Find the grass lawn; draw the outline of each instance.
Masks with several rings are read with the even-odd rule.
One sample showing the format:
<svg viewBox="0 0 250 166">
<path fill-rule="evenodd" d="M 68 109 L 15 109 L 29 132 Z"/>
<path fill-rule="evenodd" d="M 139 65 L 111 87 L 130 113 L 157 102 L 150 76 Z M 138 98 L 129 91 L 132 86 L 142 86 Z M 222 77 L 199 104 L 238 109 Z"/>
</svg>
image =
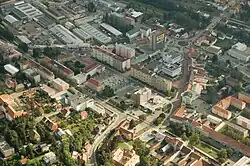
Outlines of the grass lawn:
<svg viewBox="0 0 250 166">
<path fill-rule="evenodd" d="M 132 146 L 127 143 L 118 143 L 118 147 L 122 149 L 131 150 Z"/>
<path fill-rule="evenodd" d="M 196 149 L 197 148 L 201 150 L 215 158 L 217 158 L 217 156 L 218 150 L 211 146 L 203 142 L 202 142 L 198 145 L 196 145 Z"/>
<path fill-rule="evenodd" d="M 218 39 L 216 43 L 214 45 L 221 47 L 222 49 L 226 49 L 230 48 L 233 44 L 231 40 L 227 39 L 221 40 Z"/>
</svg>

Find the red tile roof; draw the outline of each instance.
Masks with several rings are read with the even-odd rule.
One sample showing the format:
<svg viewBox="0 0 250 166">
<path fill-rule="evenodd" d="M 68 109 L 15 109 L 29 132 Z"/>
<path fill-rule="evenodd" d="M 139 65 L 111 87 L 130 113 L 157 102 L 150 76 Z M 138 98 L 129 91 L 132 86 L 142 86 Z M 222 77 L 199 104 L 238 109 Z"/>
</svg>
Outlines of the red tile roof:
<svg viewBox="0 0 250 166">
<path fill-rule="evenodd" d="M 97 80 L 93 78 L 90 78 L 87 82 L 92 84 L 97 87 L 99 87 L 101 83 Z"/>
</svg>

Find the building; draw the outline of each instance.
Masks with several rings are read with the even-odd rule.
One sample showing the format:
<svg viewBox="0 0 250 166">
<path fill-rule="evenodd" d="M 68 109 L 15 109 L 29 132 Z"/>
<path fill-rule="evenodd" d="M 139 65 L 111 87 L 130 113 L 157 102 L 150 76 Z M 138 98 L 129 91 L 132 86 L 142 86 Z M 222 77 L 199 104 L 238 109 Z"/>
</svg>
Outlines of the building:
<svg viewBox="0 0 250 166">
<path fill-rule="evenodd" d="M 152 31 L 151 28 L 148 27 L 144 25 L 143 24 L 140 28 L 141 38 L 145 38 L 144 37 L 148 38 L 151 34 Z"/>
<path fill-rule="evenodd" d="M 98 92 L 102 91 L 105 87 L 103 83 L 102 85 L 102 82 L 96 79 L 92 78 L 91 78 L 87 80 L 87 82 L 86 86 L 91 89 L 97 92 Z"/>
<path fill-rule="evenodd" d="M 102 44 L 107 44 L 111 42 L 112 40 L 112 39 L 100 31 L 95 28 L 89 24 L 87 23 L 85 23 L 79 26 L 79 28 L 80 28 L 91 36 L 98 42 Z"/>
<path fill-rule="evenodd" d="M 30 69 L 27 69 L 23 71 L 25 75 L 32 83 L 37 84 L 41 81 L 40 75 L 33 70 L 29 68 Z"/>
<path fill-rule="evenodd" d="M 104 107 L 102 105 L 95 103 L 93 105 L 89 105 L 88 108 L 89 109 L 95 113 L 96 114 L 102 116 L 104 116 L 106 112 Z"/>
<path fill-rule="evenodd" d="M 241 126 L 249 130 L 250 130 L 250 120 L 242 116 L 238 116 L 236 119 L 236 123 Z"/>
<path fill-rule="evenodd" d="M 114 162 L 114 166 L 136 166 L 139 162 L 140 164 L 140 156 L 137 155 L 134 150 L 126 150 L 118 148 L 118 149 L 115 150 L 112 155 L 112 158 Z"/>
<path fill-rule="evenodd" d="M 0 56 L 3 60 L 7 60 L 18 59 L 22 56 L 22 54 L 16 50 L 15 50 L 14 46 L 8 43 L 7 43 L 0 41 Z"/>
<path fill-rule="evenodd" d="M 127 16 L 131 18 L 136 22 L 141 22 L 141 21 L 143 17 L 143 13 L 141 12 L 136 11 L 133 9 L 129 9 L 126 13 Z"/>
<path fill-rule="evenodd" d="M 48 17 L 44 15 L 37 17 L 33 19 L 36 23 L 37 23 L 42 27 L 47 29 L 51 28 L 56 25 L 56 23 Z"/>
<path fill-rule="evenodd" d="M 98 46 L 95 46 L 93 49 L 93 51 L 92 56 L 96 59 L 105 63 L 113 67 L 118 70 L 123 72 L 129 69 L 130 69 L 131 65 L 131 59 L 125 58 L 122 57 L 115 54 L 108 50 Z"/>
<path fill-rule="evenodd" d="M 54 79 L 51 83 L 54 88 L 60 91 L 67 91 L 69 88 L 69 84 L 67 83 L 61 79 L 59 78 L 55 78 L 57 79 Z"/>
<path fill-rule="evenodd" d="M 221 100 L 215 105 L 212 108 L 212 113 L 213 113 L 221 117 L 226 119 L 230 119 L 232 115 L 232 113 L 228 110 L 227 109 L 230 105 L 239 109 L 242 110 L 245 108 L 246 104 L 246 103 L 234 97 L 230 96 Z"/>
<path fill-rule="evenodd" d="M 11 15 L 7 15 L 4 17 L 4 21 L 3 19 L 4 23 L 5 23 L 10 26 L 12 27 L 16 27 L 15 28 L 21 25 L 21 21 L 19 20 L 15 17 Z"/>
<path fill-rule="evenodd" d="M 20 69 L 18 69 L 12 65 L 11 64 L 8 64 L 4 65 L 5 72 L 6 71 L 13 76 L 16 75 L 17 72 L 18 74 L 19 70 Z"/>
<path fill-rule="evenodd" d="M 242 51 L 237 50 L 237 49 L 232 48 L 228 50 L 227 53 L 229 55 L 239 60 L 244 62 L 248 62 L 250 58 L 250 54 Z"/>
<path fill-rule="evenodd" d="M 82 93 L 78 93 L 71 96 L 67 98 L 69 99 L 67 99 L 70 106 L 77 111 L 82 111 L 89 107 L 93 106 L 94 104 L 94 100 L 86 96 L 81 94 Z"/>
<path fill-rule="evenodd" d="M 216 117 L 212 115 L 208 115 L 207 118 L 207 120 L 211 123 L 216 124 L 216 125 L 222 122 L 222 119 Z"/>
<path fill-rule="evenodd" d="M 43 15 L 43 13 L 39 10 L 29 3 L 23 2 L 25 1 L 22 1 L 15 3 L 14 8 L 14 10 L 12 11 L 15 16 L 20 18 L 22 20 L 27 18 L 28 19 L 32 19 L 39 16 Z"/>
<path fill-rule="evenodd" d="M 49 29 L 52 34 L 56 37 L 63 43 L 67 45 L 74 46 L 82 46 L 84 44 L 82 40 L 80 39 L 67 29 L 63 26 L 59 24 L 57 24 L 57 25 Z"/>
<path fill-rule="evenodd" d="M 208 47 L 207 47 L 206 51 L 212 54 L 219 55 L 223 52 L 222 51 L 221 47 L 216 46 L 212 45 Z"/>
<path fill-rule="evenodd" d="M 156 31 L 151 34 L 151 38 L 150 43 L 152 50 L 156 50 L 163 49 L 165 46 L 165 33 L 163 31 L 157 30 L 159 31 Z"/>
<path fill-rule="evenodd" d="M 148 102 L 151 98 L 153 96 L 151 96 L 152 94 L 151 89 L 145 87 L 145 88 L 139 90 L 134 93 L 132 97 L 133 99 L 137 105 L 142 105 L 140 104 L 144 103 Z"/>
<path fill-rule="evenodd" d="M 192 104 L 192 102 L 196 100 L 199 96 L 196 92 L 191 90 L 186 90 L 188 91 L 184 91 L 181 95 L 182 99 L 185 104 Z"/>
<path fill-rule="evenodd" d="M 116 54 L 122 57 L 127 58 L 131 58 L 135 56 L 135 49 L 134 49 L 122 44 L 116 44 L 115 48 L 116 52 Z"/>
<path fill-rule="evenodd" d="M 44 58 L 39 61 L 42 65 L 46 66 L 48 69 L 52 71 L 57 75 L 61 77 L 69 78 L 74 76 L 74 72 L 70 69 L 64 65 L 55 60 L 48 58 L 50 57 L 45 56 Z"/>
<path fill-rule="evenodd" d="M 54 79 L 55 77 L 54 73 L 49 70 L 48 69 L 37 62 L 33 60 L 29 59 L 28 61 L 22 64 L 21 63 L 21 68 L 25 68 L 26 64 L 41 76 L 43 79 L 48 80 L 50 81 Z"/>
<path fill-rule="evenodd" d="M 166 92 L 167 91 L 171 90 L 172 86 L 172 81 L 168 79 L 161 76 L 154 72 L 139 64 L 135 64 L 137 65 L 133 65 L 130 72 L 131 76 L 157 89 L 158 90 Z"/>
<path fill-rule="evenodd" d="M 236 162 L 233 166 L 249 166 L 250 164 L 250 158 L 245 156 L 244 155 L 241 159 Z"/>
<path fill-rule="evenodd" d="M 56 162 L 57 161 L 56 156 L 54 152 L 49 152 L 45 154 L 43 158 L 43 161 L 47 164 L 52 164 Z"/>
<path fill-rule="evenodd" d="M 140 33 L 140 28 L 136 27 L 130 30 L 131 31 L 126 32 L 126 36 L 128 37 L 130 41 L 134 40 Z"/>
<path fill-rule="evenodd" d="M 234 130 L 233 131 L 234 133 L 238 133 L 236 134 L 243 138 L 245 138 L 249 135 L 248 130 L 237 125 L 230 122 L 225 123 L 227 124 L 228 129 Z"/>
<path fill-rule="evenodd" d="M 110 33 L 115 37 L 117 38 L 121 36 L 122 36 L 122 32 L 121 32 L 115 28 L 110 25 L 105 23 L 101 23 L 100 26 L 101 28 Z"/>
<path fill-rule="evenodd" d="M 44 117 L 42 120 L 45 125 L 53 132 L 55 132 L 58 128 L 58 124 L 57 123 L 52 121 L 52 120 L 47 117 Z"/>
<path fill-rule="evenodd" d="M 6 142 L 2 136 L 0 138 L 0 151 L 4 158 L 8 158 L 12 157 L 15 153 L 14 147 L 13 149 L 7 142 Z"/>
<path fill-rule="evenodd" d="M 74 34 L 86 43 L 92 43 L 93 40 L 93 36 L 92 36 L 83 29 L 80 27 L 76 28 L 75 28 L 72 30 Z"/>
<path fill-rule="evenodd" d="M 3 112 L 6 118 L 6 119 L 10 120 L 14 120 L 16 118 L 22 116 L 24 116 L 28 113 L 24 111 L 23 111 L 21 107 L 17 104 L 12 96 L 7 94 L 2 94 L 4 95 L 0 95 L 0 112 Z"/>
<path fill-rule="evenodd" d="M 250 94 L 245 92 L 246 93 L 241 92 L 239 93 L 238 94 L 238 99 L 247 103 L 248 104 L 250 104 Z"/>
</svg>

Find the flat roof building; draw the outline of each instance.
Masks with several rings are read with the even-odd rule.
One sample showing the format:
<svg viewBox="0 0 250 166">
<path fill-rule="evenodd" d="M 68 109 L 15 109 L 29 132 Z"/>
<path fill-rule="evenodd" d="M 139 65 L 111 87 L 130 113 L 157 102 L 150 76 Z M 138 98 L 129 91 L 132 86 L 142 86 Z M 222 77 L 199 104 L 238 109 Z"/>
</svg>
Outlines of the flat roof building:
<svg viewBox="0 0 250 166">
<path fill-rule="evenodd" d="M 43 13 L 39 10 L 29 3 L 27 3 L 23 1 L 16 3 L 14 7 L 17 10 L 22 13 L 28 18 L 31 19 L 36 17 L 39 16 L 43 15 Z"/>
<path fill-rule="evenodd" d="M 79 27 L 86 32 L 92 36 L 93 36 L 94 39 L 99 42 L 103 44 L 105 44 L 110 43 L 112 39 L 103 33 L 92 26 L 90 24 L 86 23 L 79 26 Z"/>
<path fill-rule="evenodd" d="M 54 88 L 55 88 L 60 91 L 65 91 L 69 89 L 69 84 L 62 80 L 63 79 L 57 78 L 55 79 L 51 82 Z"/>
<path fill-rule="evenodd" d="M 94 103 L 93 99 L 90 98 L 80 93 L 76 93 L 78 94 L 75 94 L 69 97 L 68 100 L 69 103 L 71 107 L 77 111 L 82 111 L 89 107 L 93 106 L 94 104 Z"/>
<path fill-rule="evenodd" d="M 20 71 L 17 69 L 17 68 L 10 64 L 6 64 L 4 67 L 5 70 L 12 75 L 14 75 L 18 72 Z"/>
<path fill-rule="evenodd" d="M 34 21 L 38 23 L 41 27 L 46 28 L 51 28 L 51 27 L 56 25 L 56 23 L 48 17 L 44 15 L 42 16 L 41 16 L 34 18 Z"/>
<path fill-rule="evenodd" d="M 80 27 L 79 28 L 75 28 L 72 30 L 74 34 L 84 41 L 85 42 L 91 42 L 93 38 L 93 36 L 92 36 L 83 29 Z"/>
<path fill-rule="evenodd" d="M 83 44 L 83 41 L 76 36 L 71 32 L 63 26 L 59 24 L 57 24 L 57 25 L 49 29 L 53 34 L 54 35 L 62 42 L 65 44 L 74 45 L 78 46 Z"/>
<path fill-rule="evenodd" d="M 101 27 L 112 34 L 113 36 L 118 37 L 122 35 L 122 32 L 121 32 L 115 28 L 110 25 L 105 23 L 101 23 L 100 26 Z"/>
<path fill-rule="evenodd" d="M 12 154 L 13 156 L 15 152 L 14 148 L 13 148 L 6 142 L 2 136 L 0 136 L 0 151 L 4 157 L 4 158 L 8 158 L 12 156 Z"/>
</svg>

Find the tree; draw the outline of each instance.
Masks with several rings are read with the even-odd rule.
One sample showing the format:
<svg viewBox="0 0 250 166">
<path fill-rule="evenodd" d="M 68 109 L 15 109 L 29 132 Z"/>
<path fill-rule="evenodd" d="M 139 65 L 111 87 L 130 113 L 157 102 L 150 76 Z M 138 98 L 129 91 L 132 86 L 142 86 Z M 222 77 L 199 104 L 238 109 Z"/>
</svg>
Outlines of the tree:
<svg viewBox="0 0 250 166">
<path fill-rule="evenodd" d="M 109 86 L 105 86 L 105 87 L 101 94 L 105 97 L 110 97 L 114 96 L 114 90 Z"/>
<path fill-rule="evenodd" d="M 129 129 L 133 129 L 136 125 L 136 123 L 134 119 L 131 119 L 129 125 Z"/>
<path fill-rule="evenodd" d="M 218 56 L 216 55 L 215 54 L 212 58 L 212 62 L 215 63 L 218 61 Z"/>
<path fill-rule="evenodd" d="M 217 157 L 218 155 L 218 159 L 220 163 L 224 163 L 226 161 L 227 157 L 227 150 L 226 149 L 222 149 L 218 152 Z"/>
<path fill-rule="evenodd" d="M 143 115 L 139 115 L 139 120 L 144 121 L 145 121 L 147 117 L 146 114 L 141 114 Z"/>
<path fill-rule="evenodd" d="M 94 3 L 93 2 L 89 2 L 91 3 L 88 3 L 87 8 L 89 12 L 96 12 L 96 7 Z"/>
<path fill-rule="evenodd" d="M 232 156 L 233 152 L 234 151 L 230 148 L 228 148 L 226 149 L 227 155 L 227 157 L 230 158 Z"/>
<path fill-rule="evenodd" d="M 189 141 L 191 142 L 189 142 L 191 146 L 197 145 L 200 144 L 200 138 L 198 134 L 194 132 L 193 133 L 189 138 Z"/>
<path fill-rule="evenodd" d="M 31 55 L 35 58 L 38 58 L 42 56 L 42 52 L 41 48 L 34 48 L 33 50 L 33 54 Z"/>
</svg>

